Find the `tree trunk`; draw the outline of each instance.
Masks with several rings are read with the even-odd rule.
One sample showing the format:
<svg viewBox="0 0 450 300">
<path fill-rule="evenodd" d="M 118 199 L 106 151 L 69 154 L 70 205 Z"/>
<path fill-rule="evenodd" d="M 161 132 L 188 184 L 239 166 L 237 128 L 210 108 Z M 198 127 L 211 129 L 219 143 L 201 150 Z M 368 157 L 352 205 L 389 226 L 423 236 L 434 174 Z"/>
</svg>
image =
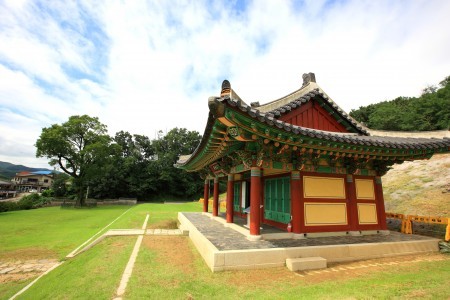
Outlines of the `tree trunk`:
<svg viewBox="0 0 450 300">
<path fill-rule="evenodd" d="M 85 206 L 85 201 L 84 190 L 81 186 L 78 191 L 78 193 L 77 198 L 75 206 L 77 207 L 81 207 Z"/>
<path fill-rule="evenodd" d="M 77 188 L 77 197 L 75 205 L 77 207 L 81 207 L 85 206 L 85 198 L 84 187 L 82 183 L 80 178 L 76 178 L 78 179 L 74 182 L 76 184 Z"/>
</svg>

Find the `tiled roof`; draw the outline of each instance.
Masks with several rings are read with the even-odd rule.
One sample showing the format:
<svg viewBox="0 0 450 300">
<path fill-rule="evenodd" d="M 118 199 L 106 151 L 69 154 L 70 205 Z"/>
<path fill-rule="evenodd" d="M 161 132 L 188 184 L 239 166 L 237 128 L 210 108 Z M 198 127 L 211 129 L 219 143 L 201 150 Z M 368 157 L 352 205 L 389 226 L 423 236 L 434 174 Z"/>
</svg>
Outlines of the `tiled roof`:
<svg viewBox="0 0 450 300">
<path fill-rule="evenodd" d="M 318 95 L 341 117 L 353 126 L 358 131 L 365 135 L 369 135 L 368 130 L 349 115 L 341 108 L 321 89 L 317 83 L 313 82 L 310 82 L 303 86 L 298 90 L 284 97 L 259 106 L 252 106 L 262 112 L 274 114 L 272 115 L 277 118 L 285 114 L 298 107 L 307 103 Z"/>
<path fill-rule="evenodd" d="M 363 133 L 368 135 L 368 131 L 364 128 L 344 111 L 325 94 L 318 88 L 311 91 L 300 97 L 293 100 L 287 104 L 277 108 L 269 112 L 273 114 L 276 118 L 282 115 L 290 112 L 291 110 L 301 106 L 301 105 L 305 104 L 315 97 L 319 96 L 328 103 L 330 107 L 331 107 L 343 118 L 356 128 Z"/>
<path fill-rule="evenodd" d="M 274 139 L 275 143 L 283 142 L 279 133 L 277 138 L 268 131 L 269 127 L 286 132 L 284 142 L 295 140 L 296 145 L 290 144 L 295 147 L 323 150 L 329 148 L 337 153 L 341 152 L 348 155 L 355 155 L 362 153 L 375 159 L 396 159 L 400 161 L 406 159 L 422 159 L 439 152 L 450 152 L 450 138 L 446 137 L 442 139 L 429 138 L 395 137 L 369 135 L 368 131 L 347 114 L 322 91 L 315 81 L 314 74 L 305 74 L 314 79 L 303 83 L 302 88 L 284 97 L 263 105 L 258 103 L 246 104 L 234 91 L 228 81 L 224 81 L 220 97 L 209 97 L 208 102 L 210 110 L 205 130 L 201 142 L 190 156 L 182 156 L 175 166 L 191 171 L 198 170 L 227 154 L 237 150 L 246 142 L 246 136 L 230 140 L 230 133 L 223 127 L 230 128 L 237 126 L 241 126 L 252 133 L 260 132 L 266 140 Z M 279 120 L 278 117 L 308 102 L 314 98 L 332 114 L 335 114 L 354 129 L 352 133 L 345 133 L 326 131 L 299 126 Z M 242 114 L 240 117 L 230 112 L 230 108 Z M 244 122 L 252 122 L 245 126 Z M 231 113 L 227 116 L 226 111 Z"/>
<path fill-rule="evenodd" d="M 240 100 L 232 99 L 228 96 L 217 98 L 218 102 L 225 102 L 231 106 L 236 107 L 243 112 L 256 119 L 271 126 L 299 135 L 322 139 L 337 142 L 349 143 L 352 144 L 392 148 L 405 149 L 432 149 L 446 147 L 450 147 L 450 139 L 446 138 L 442 139 L 411 138 L 389 137 L 371 136 L 359 135 L 352 133 L 339 133 L 308 128 L 294 125 L 277 119 L 272 112 L 264 113 L 255 108 L 253 108 Z"/>
</svg>

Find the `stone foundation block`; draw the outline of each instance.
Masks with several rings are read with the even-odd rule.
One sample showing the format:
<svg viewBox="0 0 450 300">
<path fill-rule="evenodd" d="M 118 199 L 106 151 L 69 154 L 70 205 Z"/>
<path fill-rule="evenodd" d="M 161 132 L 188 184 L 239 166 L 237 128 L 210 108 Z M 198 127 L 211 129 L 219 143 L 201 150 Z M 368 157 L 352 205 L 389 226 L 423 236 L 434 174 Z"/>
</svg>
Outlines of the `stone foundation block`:
<svg viewBox="0 0 450 300">
<path fill-rule="evenodd" d="M 319 257 L 306 257 L 302 258 L 290 258 L 286 259 L 286 265 L 289 270 L 293 271 L 297 271 L 310 270 L 327 268 L 327 261 L 325 258 Z"/>
</svg>

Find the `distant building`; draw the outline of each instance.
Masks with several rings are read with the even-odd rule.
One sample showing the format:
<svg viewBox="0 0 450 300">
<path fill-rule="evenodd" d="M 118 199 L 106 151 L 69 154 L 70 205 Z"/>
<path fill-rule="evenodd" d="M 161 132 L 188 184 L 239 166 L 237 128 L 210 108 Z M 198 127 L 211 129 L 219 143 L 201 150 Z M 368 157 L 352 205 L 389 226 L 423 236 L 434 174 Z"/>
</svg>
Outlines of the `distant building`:
<svg viewBox="0 0 450 300">
<path fill-rule="evenodd" d="M 15 184 L 9 181 L 6 181 L 0 180 L 0 199 L 11 198 L 16 196 Z"/>
<path fill-rule="evenodd" d="M 22 172 L 16 173 L 16 176 L 11 180 L 15 186 L 17 191 L 22 192 L 42 192 L 42 191 L 50 188 L 53 182 L 53 175 L 52 171 L 37 171 L 33 172 Z"/>
</svg>

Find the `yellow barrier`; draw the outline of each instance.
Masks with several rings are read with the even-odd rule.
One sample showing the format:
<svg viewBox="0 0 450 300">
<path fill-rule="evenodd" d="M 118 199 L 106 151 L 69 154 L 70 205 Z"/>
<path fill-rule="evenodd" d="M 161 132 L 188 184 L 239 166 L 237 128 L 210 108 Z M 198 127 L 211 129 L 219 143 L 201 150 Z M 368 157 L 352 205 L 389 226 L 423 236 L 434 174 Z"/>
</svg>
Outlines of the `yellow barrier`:
<svg viewBox="0 0 450 300">
<path fill-rule="evenodd" d="M 417 222 L 435 224 L 440 224 L 444 225 L 447 224 L 446 229 L 445 238 L 444 236 L 445 241 L 450 241 L 450 218 L 430 216 L 426 217 L 427 216 L 407 215 L 391 213 L 386 213 L 386 218 L 393 218 L 402 220 L 401 228 L 401 232 L 407 234 L 412 234 L 412 223 L 413 221 Z"/>
<path fill-rule="evenodd" d="M 220 202 L 220 208 L 226 209 L 226 203 L 227 202 L 224 201 Z M 209 198 L 208 205 L 212 207 L 213 203 L 213 201 L 214 200 L 210 199 Z M 204 198 L 200 198 L 198 202 L 201 203 L 205 202 L 204 201 Z"/>
</svg>

